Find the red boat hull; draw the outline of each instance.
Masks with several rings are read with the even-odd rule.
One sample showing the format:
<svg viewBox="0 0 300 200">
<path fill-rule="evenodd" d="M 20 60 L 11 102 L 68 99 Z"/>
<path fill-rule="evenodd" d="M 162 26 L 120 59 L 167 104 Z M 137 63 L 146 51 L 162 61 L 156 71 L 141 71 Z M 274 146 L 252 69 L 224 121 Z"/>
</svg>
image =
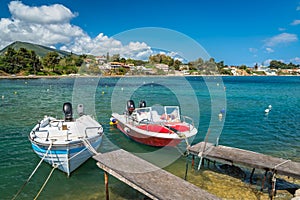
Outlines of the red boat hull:
<svg viewBox="0 0 300 200">
<path fill-rule="evenodd" d="M 117 128 L 120 130 L 127 136 L 133 140 L 139 143 L 145 144 L 146 145 L 158 147 L 171 146 L 177 146 L 181 141 L 181 139 L 175 139 L 167 138 L 155 137 L 143 135 L 134 130 L 127 127 L 125 127 L 125 125 L 121 123 L 117 123 Z M 164 128 L 158 127 L 151 127 L 154 129 L 160 129 L 160 133 L 172 134 L 176 134 L 174 133 L 169 133 L 169 129 L 167 133 Z"/>
</svg>

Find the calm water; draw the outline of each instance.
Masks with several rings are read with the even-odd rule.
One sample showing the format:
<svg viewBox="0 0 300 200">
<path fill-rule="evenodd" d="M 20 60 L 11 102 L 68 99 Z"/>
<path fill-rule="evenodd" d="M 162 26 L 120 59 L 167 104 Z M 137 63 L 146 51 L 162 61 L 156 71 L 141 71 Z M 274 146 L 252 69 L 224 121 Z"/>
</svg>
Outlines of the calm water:
<svg viewBox="0 0 300 200">
<path fill-rule="evenodd" d="M 103 152 L 119 148 L 123 148 L 158 165 L 183 178 L 185 167 L 185 158 L 181 155 L 185 149 L 185 143 L 180 144 L 178 148 L 167 148 L 159 149 L 137 144 L 123 136 L 119 131 L 108 125 L 111 112 L 123 112 L 127 99 L 133 99 L 138 106 L 138 100 L 146 100 L 148 105 L 158 104 L 163 105 L 180 105 L 182 113 L 192 117 L 199 130 L 197 136 L 188 142 L 193 143 L 199 142 L 205 138 L 205 134 L 209 133 L 209 142 L 216 142 L 219 137 L 219 144 L 231 146 L 259 152 L 300 162 L 300 77 L 204 77 L 171 77 L 165 78 L 133 77 L 131 78 L 95 78 L 27 79 L 0 79 L 0 199 L 11 199 L 17 192 L 32 172 L 40 160 L 32 150 L 27 136 L 35 123 L 45 115 L 62 117 L 62 106 L 63 102 L 84 103 L 87 113 L 91 113 L 103 124 L 105 133 L 104 141 L 98 151 Z M 59 171 L 55 171 L 41 194 L 39 199 L 105 199 L 103 173 L 96 165 L 94 160 L 90 159 L 85 163 L 69 177 Z M 191 182 L 220 196 L 230 199 L 240 199 L 242 196 L 226 196 L 227 189 L 219 186 L 212 176 L 225 182 L 228 178 L 218 174 L 206 176 L 207 171 L 199 173 L 191 173 L 187 176 Z M 18 199 L 33 199 L 38 192 L 51 170 L 51 166 L 43 163 L 18 197 Z M 142 195 L 110 176 L 110 190 L 112 199 L 143 199 Z M 239 191 L 244 194 L 247 189 L 242 183 L 230 187 L 240 187 Z M 217 190 L 210 189 L 204 183 L 212 182 Z M 221 110 L 225 109 L 226 113 L 220 121 L 218 115 Z M 271 104 L 273 109 L 266 115 L 264 111 Z"/>
</svg>

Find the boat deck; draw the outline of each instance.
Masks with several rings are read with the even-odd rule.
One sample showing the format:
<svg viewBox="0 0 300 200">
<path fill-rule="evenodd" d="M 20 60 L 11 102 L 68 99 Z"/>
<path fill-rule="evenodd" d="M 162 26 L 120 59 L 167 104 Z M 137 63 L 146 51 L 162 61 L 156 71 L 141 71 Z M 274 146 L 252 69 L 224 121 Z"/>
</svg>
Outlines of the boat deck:
<svg viewBox="0 0 300 200">
<path fill-rule="evenodd" d="M 203 199 L 210 200 L 219 198 L 176 176 L 134 155 L 124 150 L 121 149 L 110 152 L 99 154 L 93 157 L 97 161 L 97 165 L 106 172 L 112 175 L 148 197 L 152 199 L 173 199 L 196 199 L 198 200 Z"/>
<path fill-rule="evenodd" d="M 206 145 L 205 142 L 201 142 L 194 145 L 189 148 L 190 154 L 199 156 L 197 155 L 201 154 L 205 158 L 217 161 L 224 162 L 246 166 L 254 168 L 262 169 L 267 170 L 276 170 L 276 173 L 279 174 L 295 178 L 300 179 L 300 163 L 289 160 L 274 157 L 255 152 L 220 145 L 216 146 L 208 143 Z"/>
</svg>

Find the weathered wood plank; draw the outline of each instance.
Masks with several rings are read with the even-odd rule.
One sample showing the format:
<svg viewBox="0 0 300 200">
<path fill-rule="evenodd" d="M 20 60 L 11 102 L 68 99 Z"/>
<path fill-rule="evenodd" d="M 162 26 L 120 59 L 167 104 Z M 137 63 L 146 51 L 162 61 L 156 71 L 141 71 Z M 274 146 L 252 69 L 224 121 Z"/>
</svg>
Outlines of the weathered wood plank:
<svg viewBox="0 0 300 200">
<path fill-rule="evenodd" d="M 196 200 L 204 199 L 211 200 L 219 198 L 176 176 L 166 171 L 161 169 L 154 165 L 124 150 L 120 149 L 115 151 L 99 154 L 93 157 L 97 161 L 97 165 L 102 169 L 140 192 L 152 199 L 164 199 L 168 200 L 181 199 L 198 199 Z"/>
<path fill-rule="evenodd" d="M 195 145 L 194 145 L 189 148 L 189 152 L 192 154 L 197 155 L 203 151 L 203 157 L 214 160 L 229 162 L 233 164 L 238 164 L 254 168 L 263 169 L 268 169 L 270 170 L 275 169 L 278 174 L 284 175 L 296 178 L 300 178 L 300 163 L 289 160 L 284 159 L 270 156 L 255 152 L 220 145 L 216 146 L 207 143 L 205 148 L 205 142 L 201 142 Z"/>
</svg>

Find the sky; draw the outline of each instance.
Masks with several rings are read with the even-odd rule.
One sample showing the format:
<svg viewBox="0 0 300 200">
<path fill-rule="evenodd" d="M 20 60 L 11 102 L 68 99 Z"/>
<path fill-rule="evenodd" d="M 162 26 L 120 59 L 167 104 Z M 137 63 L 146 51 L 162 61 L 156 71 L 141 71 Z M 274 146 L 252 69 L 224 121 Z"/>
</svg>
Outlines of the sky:
<svg viewBox="0 0 300 200">
<path fill-rule="evenodd" d="M 19 1 L 1 0 L 0 11 L 0 50 L 15 41 L 29 42 L 81 54 L 106 55 L 107 51 L 111 55 L 119 53 L 121 57 L 145 60 L 152 54 L 162 52 L 175 58 L 191 61 L 201 57 L 205 60 L 212 58 L 217 62 L 224 61 L 224 65 L 246 65 L 252 68 L 255 64 L 268 66 L 270 60 L 277 60 L 286 63 L 300 64 L 300 0 L 171 0 L 111 0 L 107 1 L 99 0 L 25 0 Z"/>
</svg>

